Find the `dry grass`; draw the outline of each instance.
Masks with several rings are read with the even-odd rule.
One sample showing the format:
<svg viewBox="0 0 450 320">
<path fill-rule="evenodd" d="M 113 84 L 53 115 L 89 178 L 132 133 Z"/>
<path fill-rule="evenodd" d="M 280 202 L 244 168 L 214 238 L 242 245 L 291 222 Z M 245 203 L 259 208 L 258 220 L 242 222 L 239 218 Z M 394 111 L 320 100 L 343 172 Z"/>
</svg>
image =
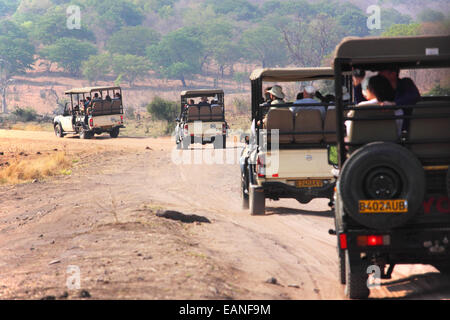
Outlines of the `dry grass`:
<svg viewBox="0 0 450 320">
<path fill-rule="evenodd" d="M 53 128 L 52 123 L 48 123 L 28 122 L 24 122 L 10 123 L 4 122 L 0 127 L 5 129 L 14 130 L 35 131 L 53 131 Z"/>
<path fill-rule="evenodd" d="M 71 166 L 71 161 L 66 156 L 65 152 L 59 152 L 47 156 L 43 156 L 36 158 L 15 160 L 8 166 L 3 169 L 0 169 L 0 184 L 15 184 L 44 179 L 49 176 L 63 174 L 67 175 Z"/>
</svg>

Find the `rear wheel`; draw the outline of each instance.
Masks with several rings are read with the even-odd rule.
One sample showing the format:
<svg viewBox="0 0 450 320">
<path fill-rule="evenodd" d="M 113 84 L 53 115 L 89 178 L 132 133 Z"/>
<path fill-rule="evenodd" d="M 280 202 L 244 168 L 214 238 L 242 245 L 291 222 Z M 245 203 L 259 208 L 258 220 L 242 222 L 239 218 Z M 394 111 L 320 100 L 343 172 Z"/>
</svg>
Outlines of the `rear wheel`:
<svg viewBox="0 0 450 320">
<path fill-rule="evenodd" d="M 346 281 L 345 292 L 346 296 L 351 299 L 365 299 L 369 297 L 370 291 L 367 285 L 368 275 L 366 272 L 366 268 L 362 267 L 357 269 L 355 268 L 351 268 L 349 255 L 347 250 L 345 253 L 345 283 Z"/>
<path fill-rule="evenodd" d="M 341 284 L 345 285 L 346 283 L 346 277 L 345 258 L 345 252 L 341 250 L 339 250 L 339 279 Z"/>
<path fill-rule="evenodd" d="M 60 123 L 56 123 L 54 126 L 55 135 L 60 138 L 63 138 L 64 136 L 63 130 L 61 125 Z"/>
<path fill-rule="evenodd" d="M 120 132 L 120 128 L 118 127 L 116 127 L 109 133 L 111 138 L 116 138 L 118 137 Z"/>
<path fill-rule="evenodd" d="M 241 191 L 242 205 L 242 209 L 247 210 L 249 209 L 249 197 L 248 193 L 245 192 L 245 183 L 243 179 L 245 179 L 245 177 L 243 173 L 242 172 L 243 177 L 241 179 Z"/>
<path fill-rule="evenodd" d="M 82 129 L 80 133 L 80 139 L 91 139 L 93 136 L 93 134 L 89 131 Z"/>
<path fill-rule="evenodd" d="M 182 141 L 181 140 L 182 146 L 182 147 L 185 151 L 186 150 L 189 148 L 190 142 L 190 138 L 188 137 L 184 137 Z"/>
<path fill-rule="evenodd" d="M 397 144 L 384 142 L 375 142 L 366 145 L 357 150 L 344 164 L 339 179 L 339 190 L 345 209 L 353 220 L 369 228 L 382 229 L 391 229 L 404 224 L 413 217 L 421 207 L 425 192 L 425 175 L 420 161 L 407 149 Z M 380 213 L 360 214 L 359 209 L 359 200 L 394 200 L 396 199 L 406 200 L 407 206 L 407 212 L 395 213 Z"/>
<path fill-rule="evenodd" d="M 265 198 L 264 189 L 259 187 L 251 186 L 249 188 L 249 201 L 250 213 L 253 215 L 264 215 L 265 213 Z"/>
</svg>

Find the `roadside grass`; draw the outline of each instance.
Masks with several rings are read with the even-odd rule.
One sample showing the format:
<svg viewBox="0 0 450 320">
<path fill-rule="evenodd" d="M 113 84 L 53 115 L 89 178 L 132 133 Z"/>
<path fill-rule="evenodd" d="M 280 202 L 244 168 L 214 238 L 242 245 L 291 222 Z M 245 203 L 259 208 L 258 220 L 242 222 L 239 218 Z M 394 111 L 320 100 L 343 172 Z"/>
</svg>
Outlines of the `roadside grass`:
<svg viewBox="0 0 450 320">
<path fill-rule="evenodd" d="M 14 123 L 4 122 L 5 123 L 0 123 L 0 129 L 16 130 L 33 131 L 53 131 L 53 128 L 52 123 L 28 122 L 18 122 Z"/>
<path fill-rule="evenodd" d="M 29 182 L 35 180 L 41 180 L 50 176 L 61 175 L 70 175 L 72 172 L 70 168 L 72 164 L 63 151 L 46 156 L 42 156 L 37 158 L 15 160 L 8 166 L 0 170 L 0 184 L 16 184 Z"/>
</svg>

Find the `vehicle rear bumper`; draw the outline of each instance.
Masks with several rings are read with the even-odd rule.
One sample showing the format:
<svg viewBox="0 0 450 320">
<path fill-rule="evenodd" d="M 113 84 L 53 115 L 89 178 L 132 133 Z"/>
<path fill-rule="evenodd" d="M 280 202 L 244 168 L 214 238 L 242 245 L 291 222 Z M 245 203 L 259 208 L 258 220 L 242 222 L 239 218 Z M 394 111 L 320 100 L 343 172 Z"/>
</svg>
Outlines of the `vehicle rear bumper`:
<svg viewBox="0 0 450 320">
<path fill-rule="evenodd" d="M 305 204 L 315 198 L 325 198 L 332 199 L 334 192 L 335 182 L 330 183 L 322 187 L 312 188 L 299 188 L 282 182 L 274 181 L 266 181 L 262 183 L 266 198 L 277 200 L 280 198 L 293 198 Z"/>
<path fill-rule="evenodd" d="M 419 228 L 401 229 L 388 231 L 366 230 L 368 229 L 346 231 L 347 245 L 347 249 L 351 258 L 355 259 L 359 259 L 362 254 L 372 258 L 378 259 L 391 264 L 437 264 L 450 264 L 450 226 L 439 228 Z M 357 237 L 365 235 L 378 235 L 389 236 L 389 243 L 377 246 L 362 246 L 358 245 Z"/>
</svg>

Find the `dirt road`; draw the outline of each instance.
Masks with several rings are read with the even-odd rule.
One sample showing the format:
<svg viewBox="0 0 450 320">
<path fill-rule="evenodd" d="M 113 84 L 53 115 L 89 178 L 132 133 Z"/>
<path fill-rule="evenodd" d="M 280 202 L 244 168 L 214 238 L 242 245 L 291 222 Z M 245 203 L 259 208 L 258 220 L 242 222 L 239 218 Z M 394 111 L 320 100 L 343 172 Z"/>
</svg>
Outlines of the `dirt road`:
<svg viewBox="0 0 450 320">
<path fill-rule="evenodd" d="M 21 185 L 0 187 L 0 299 L 18 298 L 33 299 L 48 298 L 141 299 L 344 299 L 343 289 L 337 278 L 336 238 L 327 234 L 334 220 L 325 200 L 315 200 L 306 206 L 289 199 L 269 203 L 266 216 L 253 217 L 240 208 L 239 166 L 231 161 L 241 150 L 229 142 L 227 164 L 207 164 L 211 149 L 196 148 L 189 151 L 174 151 L 172 139 L 118 138 L 100 137 L 88 142 L 69 137 L 58 139 L 49 133 L 0 130 L 0 149 L 43 150 L 53 148 L 63 149 L 76 160 L 71 175 Z M 384 281 L 379 289 L 371 290 L 371 298 L 450 299 L 450 281 L 430 266 L 397 266 L 392 279 Z M 191 223 L 164 218 L 161 214 L 183 219 L 189 218 Z M 267 282 L 270 278 L 276 278 L 276 284 Z M 204 163 L 196 164 L 200 158 Z"/>
</svg>

